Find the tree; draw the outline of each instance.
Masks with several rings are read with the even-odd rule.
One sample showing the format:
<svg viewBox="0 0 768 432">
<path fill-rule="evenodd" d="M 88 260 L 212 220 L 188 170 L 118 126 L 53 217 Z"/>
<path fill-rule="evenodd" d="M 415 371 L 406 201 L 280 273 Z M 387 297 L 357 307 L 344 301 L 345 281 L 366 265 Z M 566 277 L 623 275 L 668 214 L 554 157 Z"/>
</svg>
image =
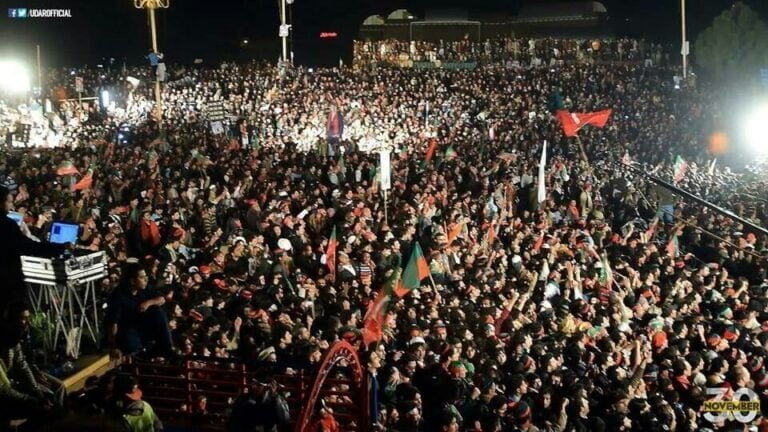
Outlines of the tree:
<svg viewBox="0 0 768 432">
<path fill-rule="evenodd" d="M 757 76 L 760 68 L 768 68 L 768 27 L 751 8 L 742 2 L 738 2 L 715 18 L 711 26 L 704 30 L 695 41 L 694 48 L 695 62 L 706 71 L 712 74 L 714 78 L 735 80 L 752 79 Z"/>
</svg>

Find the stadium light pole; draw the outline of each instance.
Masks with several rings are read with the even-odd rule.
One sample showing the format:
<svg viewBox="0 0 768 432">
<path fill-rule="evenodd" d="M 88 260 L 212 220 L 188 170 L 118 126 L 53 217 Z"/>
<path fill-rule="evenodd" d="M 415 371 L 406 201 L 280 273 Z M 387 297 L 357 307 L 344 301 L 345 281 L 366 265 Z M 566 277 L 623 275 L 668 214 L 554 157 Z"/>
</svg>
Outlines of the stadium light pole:
<svg viewBox="0 0 768 432">
<path fill-rule="evenodd" d="M 290 30 L 286 22 L 286 0 L 280 0 L 280 18 L 281 22 L 280 31 L 280 36 L 282 40 L 282 60 L 284 64 L 288 61 L 287 44 L 287 39 L 289 35 Z"/>
<path fill-rule="evenodd" d="M 688 51 L 689 49 L 687 41 L 686 28 L 686 0 L 681 0 L 681 32 L 682 46 L 681 50 L 682 60 L 682 65 L 683 79 L 687 79 L 688 55 Z"/>
<path fill-rule="evenodd" d="M 157 35 L 155 11 L 159 8 L 168 8 L 170 5 L 170 0 L 134 0 L 134 4 L 135 8 L 143 9 L 147 10 L 150 23 L 150 31 L 152 47 L 153 52 L 158 56 L 159 52 L 157 42 Z M 162 124 L 162 96 L 159 79 L 156 73 L 155 76 L 155 103 L 156 101 L 155 113 L 158 124 Z"/>
<path fill-rule="evenodd" d="M 294 50 L 293 27 L 293 21 L 292 12 L 293 4 L 295 0 L 286 0 L 288 7 L 288 23 L 290 30 L 290 38 L 289 42 L 290 48 L 290 59 L 292 66 L 294 59 Z"/>
</svg>

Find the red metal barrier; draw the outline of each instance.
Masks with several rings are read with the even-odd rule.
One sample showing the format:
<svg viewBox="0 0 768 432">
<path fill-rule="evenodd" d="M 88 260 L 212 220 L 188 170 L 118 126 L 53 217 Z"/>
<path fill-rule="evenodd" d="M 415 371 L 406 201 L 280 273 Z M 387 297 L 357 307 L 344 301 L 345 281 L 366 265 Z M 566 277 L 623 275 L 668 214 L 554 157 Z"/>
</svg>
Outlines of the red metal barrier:
<svg viewBox="0 0 768 432">
<path fill-rule="evenodd" d="M 365 371 L 355 348 L 347 342 L 342 340 L 335 343 L 325 355 L 313 384 L 312 389 L 308 395 L 295 428 L 295 432 L 308 432 L 315 408 L 323 386 L 326 382 L 331 371 L 342 361 L 346 361 L 348 367 L 352 368 L 354 386 L 351 391 L 358 396 L 354 400 L 358 400 L 357 413 L 357 422 L 353 422 L 356 431 L 367 431 L 370 424 L 368 405 L 367 388 Z"/>
<path fill-rule="evenodd" d="M 223 430 L 230 405 L 248 385 L 253 375 L 242 363 L 217 359 L 203 360 L 188 360 L 178 365 L 146 363 L 129 358 L 121 369 L 134 375 L 144 391 L 144 397 L 167 424 L 182 427 L 191 427 L 195 430 L 218 431 Z M 312 420 L 312 415 L 319 397 L 336 396 L 342 400 L 327 404 L 339 412 L 335 416 L 345 430 L 367 431 L 370 424 L 366 374 L 355 349 L 344 340 L 333 345 L 326 354 L 317 373 L 310 375 L 300 371 L 297 375 L 274 375 L 275 379 L 288 395 L 287 399 L 291 412 L 292 424 L 291 429 L 298 432 L 306 432 Z M 333 379 L 328 376 L 344 360 L 352 371 L 350 379 Z M 195 409 L 198 396 L 205 396 L 208 402 L 206 414 Z M 334 390 L 323 386 L 348 386 L 350 390 Z"/>
</svg>

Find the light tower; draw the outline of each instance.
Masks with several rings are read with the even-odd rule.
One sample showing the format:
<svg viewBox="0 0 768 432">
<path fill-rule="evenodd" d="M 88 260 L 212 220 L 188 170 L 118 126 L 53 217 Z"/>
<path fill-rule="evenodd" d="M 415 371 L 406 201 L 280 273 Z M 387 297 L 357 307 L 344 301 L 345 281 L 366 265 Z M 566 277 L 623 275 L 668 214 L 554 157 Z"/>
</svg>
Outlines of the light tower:
<svg viewBox="0 0 768 432">
<path fill-rule="evenodd" d="M 170 0 L 133 0 L 135 8 L 146 9 L 148 13 L 151 38 L 152 50 L 155 55 L 159 55 L 157 40 L 156 20 L 155 13 L 156 9 L 161 8 L 169 8 L 170 4 Z M 155 114 L 159 125 L 162 123 L 162 95 L 160 87 L 160 83 L 157 74 L 155 74 L 155 100 L 156 104 L 155 109 Z"/>
</svg>

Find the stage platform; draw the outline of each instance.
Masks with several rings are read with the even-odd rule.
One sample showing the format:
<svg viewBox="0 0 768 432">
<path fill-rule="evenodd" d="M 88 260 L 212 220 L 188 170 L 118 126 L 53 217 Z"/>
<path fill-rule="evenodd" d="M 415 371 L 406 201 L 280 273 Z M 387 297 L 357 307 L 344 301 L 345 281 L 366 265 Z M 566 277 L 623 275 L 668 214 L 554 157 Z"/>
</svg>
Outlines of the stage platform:
<svg viewBox="0 0 768 432">
<path fill-rule="evenodd" d="M 75 367 L 72 374 L 66 377 L 62 380 L 69 393 L 75 392 L 81 389 L 84 385 L 87 378 L 91 376 L 100 376 L 119 365 L 111 361 L 108 354 L 88 354 L 80 357 L 75 363 Z"/>
</svg>

